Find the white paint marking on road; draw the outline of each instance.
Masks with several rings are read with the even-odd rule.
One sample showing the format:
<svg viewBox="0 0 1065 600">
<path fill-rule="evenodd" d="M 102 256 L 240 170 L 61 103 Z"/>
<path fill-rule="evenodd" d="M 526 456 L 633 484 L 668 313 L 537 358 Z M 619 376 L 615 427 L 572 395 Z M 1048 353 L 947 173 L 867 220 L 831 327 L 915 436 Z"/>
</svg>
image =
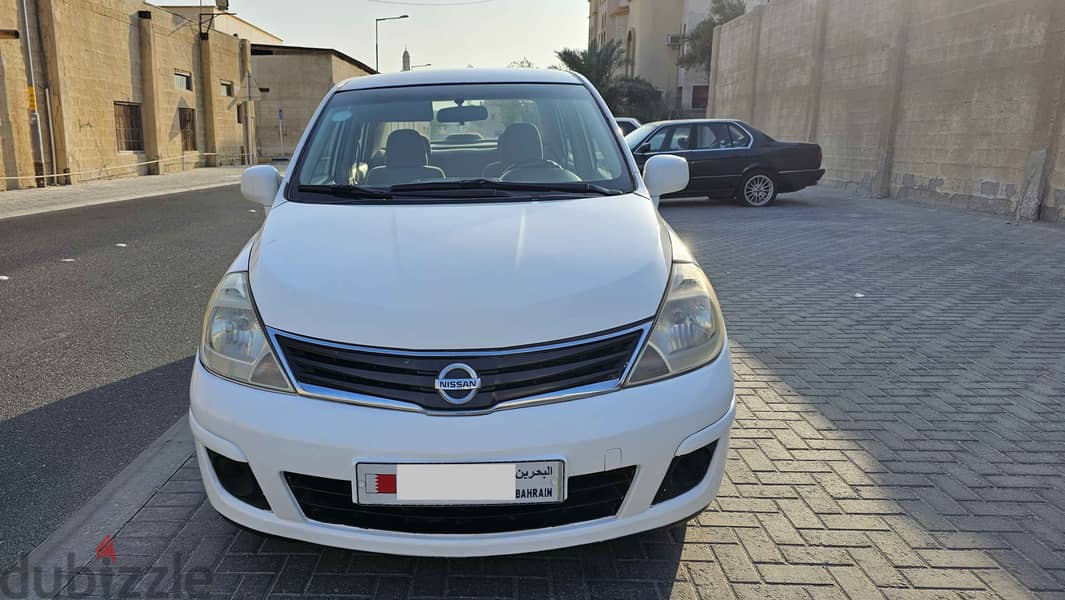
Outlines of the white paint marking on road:
<svg viewBox="0 0 1065 600">
<path fill-rule="evenodd" d="M 116 242 L 115 247 L 121 248 L 125 248 L 129 246 L 125 243 L 117 243 Z"/>
<path fill-rule="evenodd" d="M 865 294 L 859 292 L 854 294 L 854 298 L 864 298 L 865 296 Z"/>
<path fill-rule="evenodd" d="M 0 281 L 6 281 L 10 279 L 8 276 L 6 276 L 0 275 Z"/>
<path fill-rule="evenodd" d="M 255 209 L 249 209 L 248 212 L 252 213 L 256 213 L 258 211 Z"/>
<path fill-rule="evenodd" d="M 61 261 L 64 262 L 75 262 L 75 259 L 73 258 L 62 258 Z"/>
</svg>

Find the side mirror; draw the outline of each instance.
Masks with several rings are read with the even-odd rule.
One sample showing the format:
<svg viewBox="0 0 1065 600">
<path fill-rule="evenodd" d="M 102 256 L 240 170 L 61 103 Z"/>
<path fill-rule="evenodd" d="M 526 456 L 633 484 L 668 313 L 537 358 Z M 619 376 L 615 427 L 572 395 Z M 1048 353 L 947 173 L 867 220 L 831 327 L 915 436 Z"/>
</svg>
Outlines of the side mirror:
<svg viewBox="0 0 1065 600">
<path fill-rule="evenodd" d="M 637 152 L 639 154 L 648 154 L 652 152 L 650 143 L 645 143 L 638 147 Z"/>
<path fill-rule="evenodd" d="M 272 207 L 281 182 L 281 176 L 277 169 L 270 165 L 256 165 L 244 170 L 241 179 L 241 192 L 246 200 L 268 207 Z"/>
<path fill-rule="evenodd" d="M 685 190 L 689 183 L 690 175 L 688 162 L 683 158 L 672 155 L 657 155 L 650 158 L 645 165 L 643 178 L 656 207 L 658 206 L 661 196 Z"/>
</svg>

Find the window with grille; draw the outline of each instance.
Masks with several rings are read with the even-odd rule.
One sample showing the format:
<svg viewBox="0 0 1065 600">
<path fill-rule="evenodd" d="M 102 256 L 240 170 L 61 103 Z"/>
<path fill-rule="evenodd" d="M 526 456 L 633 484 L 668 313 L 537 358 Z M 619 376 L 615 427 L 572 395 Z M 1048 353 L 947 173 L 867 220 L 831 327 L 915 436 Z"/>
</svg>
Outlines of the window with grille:
<svg viewBox="0 0 1065 600">
<path fill-rule="evenodd" d="M 708 104 L 709 86 L 705 85 L 697 85 L 693 87 L 692 94 L 692 109 L 706 109 Z"/>
<path fill-rule="evenodd" d="M 141 108 L 139 104 L 123 102 L 115 102 L 114 106 L 117 146 L 119 151 L 144 151 L 141 112 Z"/>
<path fill-rule="evenodd" d="M 193 151 L 197 150 L 196 142 L 195 119 L 195 110 L 192 108 L 178 107 L 179 125 L 181 133 L 182 147 L 182 151 Z"/>
<path fill-rule="evenodd" d="M 176 71 L 174 74 L 175 89 L 191 91 L 193 89 L 192 82 L 192 75 L 184 72 Z"/>
</svg>

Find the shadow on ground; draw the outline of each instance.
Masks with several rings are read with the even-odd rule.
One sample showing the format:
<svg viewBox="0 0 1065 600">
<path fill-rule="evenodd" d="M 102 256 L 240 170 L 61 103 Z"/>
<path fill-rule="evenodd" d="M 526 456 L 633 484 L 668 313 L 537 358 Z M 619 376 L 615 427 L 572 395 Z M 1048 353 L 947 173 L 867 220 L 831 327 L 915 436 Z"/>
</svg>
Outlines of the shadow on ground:
<svg viewBox="0 0 1065 600">
<path fill-rule="evenodd" d="M 29 552 L 70 514 L 85 503 L 142 450 L 139 439 L 124 434 L 123 430 L 130 427 L 156 429 L 144 432 L 148 439 L 156 438 L 188 411 L 188 385 L 193 357 L 188 357 L 126 379 L 77 394 L 0 422 L 0 439 L 5 450 L 0 459 L 0 570 L 12 565 L 20 552 Z M 61 503 L 60 509 L 42 514 L 41 505 Z M 90 490 L 84 496 L 68 494 L 68 487 Z M 163 396 L 165 402 L 144 402 L 150 397 L 156 400 Z M 88 475 L 102 471 L 111 475 L 103 477 Z"/>
</svg>

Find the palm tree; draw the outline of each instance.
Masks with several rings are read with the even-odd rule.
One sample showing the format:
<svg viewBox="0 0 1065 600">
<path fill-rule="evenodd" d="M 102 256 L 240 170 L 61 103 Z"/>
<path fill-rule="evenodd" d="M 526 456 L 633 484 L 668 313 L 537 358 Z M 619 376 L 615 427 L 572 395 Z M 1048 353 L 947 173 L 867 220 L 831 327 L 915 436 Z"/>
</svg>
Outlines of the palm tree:
<svg viewBox="0 0 1065 600">
<path fill-rule="evenodd" d="M 602 94 L 606 95 L 616 82 L 618 72 L 623 71 L 626 63 L 625 50 L 617 40 L 611 40 L 601 46 L 596 41 L 592 41 L 587 49 L 580 49 L 566 48 L 556 51 L 556 55 L 566 69 L 579 73 L 588 79 Z"/>
</svg>

